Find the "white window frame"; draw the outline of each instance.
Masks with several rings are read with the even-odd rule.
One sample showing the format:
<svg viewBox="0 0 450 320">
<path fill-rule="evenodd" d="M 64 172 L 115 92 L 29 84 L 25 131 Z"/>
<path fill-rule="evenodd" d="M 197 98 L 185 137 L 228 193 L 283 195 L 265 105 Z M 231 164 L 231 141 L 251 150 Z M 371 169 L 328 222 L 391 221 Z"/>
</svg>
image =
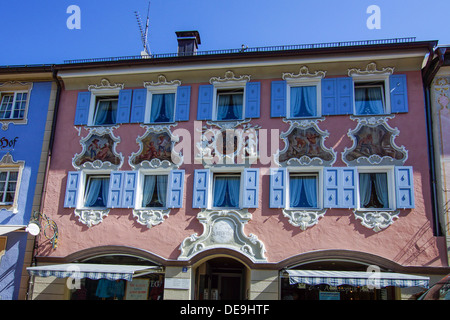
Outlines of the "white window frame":
<svg viewBox="0 0 450 320">
<path fill-rule="evenodd" d="M 213 94 L 213 104 L 212 117 L 213 121 L 222 122 L 226 122 L 241 121 L 245 120 L 246 100 L 246 87 L 247 81 L 227 81 L 225 82 L 221 82 L 213 83 L 214 87 Z M 220 91 L 225 90 L 231 90 L 234 89 L 238 89 L 243 91 L 242 115 L 240 119 L 220 120 L 217 119 L 218 100 Z"/>
<path fill-rule="evenodd" d="M 288 168 L 286 175 L 287 175 L 286 180 L 286 200 L 285 198 L 286 209 L 291 210 L 319 210 L 323 209 L 323 168 L 315 167 L 306 167 L 304 168 Z M 291 174 L 293 175 L 316 176 L 317 186 L 317 207 L 290 207 L 290 180 Z"/>
<path fill-rule="evenodd" d="M 119 97 L 120 88 L 116 89 L 91 89 L 91 96 L 89 109 L 88 126 L 102 127 L 109 126 L 114 126 L 118 124 L 109 124 L 99 125 L 95 124 L 94 118 L 96 107 L 97 109 L 98 102 L 98 98 L 106 97 L 111 96 L 117 96 L 118 101 Z"/>
<path fill-rule="evenodd" d="M 81 195 L 82 205 L 82 209 L 97 210 L 104 210 L 108 208 L 107 205 L 108 201 L 107 199 L 106 203 L 104 207 L 89 207 L 85 206 L 86 201 L 85 197 L 86 197 L 87 184 L 88 185 L 90 178 L 94 177 L 97 178 L 106 178 L 110 179 L 110 173 L 94 173 L 90 172 L 92 173 L 85 173 L 83 181 L 83 189 Z M 109 195 L 109 191 L 108 189 L 108 193 Z"/>
<path fill-rule="evenodd" d="M 211 188 L 212 192 L 211 201 L 211 205 L 212 209 L 213 209 L 222 210 L 220 209 L 229 210 L 239 210 L 242 206 L 243 185 L 242 184 L 242 173 L 233 172 L 229 172 L 225 173 L 214 172 L 213 174 L 212 172 L 212 184 Z M 239 194 L 239 202 L 237 207 L 215 207 L 213 206 L 214 202 L 214 197 L 215 191 L 214 193 L 215 184 L 215 180 L 217 176 L 218 175 L 224 177 L 234 177 L 239 176 L 239 182 L 240 180 L 239 189 L 240 187 Z"/>
<path fill-rule="evenodd" d="M 358 167 L 357 170 L 356 188 L 357 193 L 356 206 L 357 211 L 390 211 L 395 210 L 396 206 L 395 191 L 395 183 L 394 168 L 390 166 L 382 166 L 378 167 Z M 387 177 L 388 191 L 388 200 L 389 206 L 385 208 L 365 208 L 361 207 L 360 196 L 360 186 L 359 181 L 360 179 L 359 174 L 361 173 L 386 173 Z"/>
<path fill-rule="evenodd" d="M 210 175 L 208 183 L 209 189 L 207 209 L 216 210 L 240 210 L 243 205 L 243 195 L 244 189 L 243 182 L 244 168 L 233 168 L 225 167 L 221 168 L 220 167 L 216 168 L 210 168 Z M 238 207 L 232 207 L 228 208 L 224 207 L 213 207 L 214 201 L 214 188 L 215 176 L 216 174 L 225 175 L 229 174 L 230 175 L 239 175 L 240 177 L 239 203 Z"/>
<path fill-rule="evenodd" d="M 91 176 L 107 176 L 111 177 L 111 170 L 94 170 L 91 169 L 87 170 L 81 170 L 80 179 L 78 186 L 78 191 L 77 198 L 75 202 L 75 209 L 80 210 L 93 210 L 91 211 L 100 210 L 105 210 L 109 208 L 105 207 L 85 207 L 85 195 L 87 183 L 87 179 Z"/>
<path fill-rule="evenodd" d="M 0 206 L 1 208 L 10 207 L 14 207 L 17 203 L 17 201 L 19 190 L 21 178 L 21 174 L 22 170 L 21 171 L 19 167 L 11 167 L 7 168 L 0 168 L 0 173 L 6 172 L 7 173 L 7 177 L 5 183 L 5 187 L 7 190 L 10 180 L 9 182 L 10 173 L 12 172 L 16 172 L 17 174 L 16 187 L 14 193 L 13 201 L 9 202 L 7 202 L 3 201 L 6 195 L 6 190 L 2 190 L 0 191 L 4 193 L 2 198 L 0 200 Z"/>
<path fill-rule="evenodd" d="M 25 163 L 24 161 L 14 161 L 11 155 L 8 153 L 4 155 L 0 161 L 0 171 L 13 171 L 18 172 L 18 175 L 16 184 L 16 188 L 14 196 L 14 201 L 11 203 L 0 203 L 0 209 L 4 209 L 16 213 L 18 212 L 18 203 L 20 192 L 22 178 L 23 170 Z"/>
<path fill-rule="evenodd" d="M 309 119 L 318 118 L 322 116 L 321 82 L 321 78 L 315 79 L 310 78 L 304 79 L 298 79 L 286 78 L 286 111 L 287 119 Z M 296 87 L 301 87 L 304 86 L 316 86 L 316 104 L 317 108 L 315 116 L 299 117 L 295 117 L 291 116 L 291 112 L 290 99 L 291 88 Z"/>
<path fill-rule="evenodd" d="M 353 114 L 356 116 L 368 116 L 387 115 L 391 114 L 390 90 L 389 89 L 389 78 L 390 74 L 363 75 L 359 74 L 352 75 L 353 81 Z M 362 114 L 357 114 L 356 109 L 356 94 L 355 90 L 358 85 L 365 83 L 369 83 L 370 82 L 384 82 L 384 89 L 383 93 L 384 97 L 384 109 L 385 109 L 383 114 L 370 114 L 366 115 Z"/>
<path fill-rule="evenodd" d="M 29 92 L 25 90 L 25 91 L 2 92 L 0 94 L 0 108 L 3 104 L 3 100 L 5 96 L 8 96 L 13 95 L 12 108 L 10 112 L 11 112 L 11 116 L 9 118 L 0 118 L 0 120 L 12 120 L 10 121 L 19 120 L 23 120 L 26 116 L 26 112 L 28 108 L 29 94 Z M 24 94 L 22 93 L 27 93 L 27 98 L 25 103 L 24 114 L 22 118 L 17 118 L 11 117 L 14 113 L 15 109 L 15 105 L 17 101 L 17 95 L 20 94 Z"/>
<path fill-rule="evenodd" d="M 177 89 L 179 85 L 178 84 L 174 85 L 169 85 L 147 86 L 146 108 L 145 109 L 144 123 L 147 124 L 155 125 L 171 123 L 175 122 L 176 113 L 177 95 Z M 169 94 L 171 93 L 175 94 L 174 104 L 173 109 L 173 117 L 172 121 L 168 122 L 150 122 L 151 113 L 152 107 L 152 99 L 154 94 Z"/>
<path fill-rule="evenodd" d="M 0 123 L 5 131 L 10 123 L 19 124 L 28 124 L 28 112 L 31 95 L 32 89 L 34 84 L 30 82 L 24 82 L 26 83 L 11 81 L 5 83 L 0 84 L 0 104 L 2 101 L 4 95 L 10 94 L 14 94 L 14 99 L 13 103 L 15 105 L 16 93 L 27 93 L 27 99 L 24 112 L 23 118 L 1 118 Z"/>
<path fill-rule="evenodd" d="M 135 208 L 133 209 L 140 210 L 166 210 L 168 209 L 167 204 L 167 193 L 169 190 L 169 185 L 170 181 L 169 180 L 170 170 L 164 170 L 158 169 L 157 171 L 153 170 L 139 170 L 138 177 L 137 187 L 136 191 L 137 190 L 135 198 Z M 142 206 L 143 195 L 145 178 L 148 175 L 165 175 L 168 177 L 168 181 L 166 195 L 166 206 L 162 207 L 146 207 Z"/>
</svg>

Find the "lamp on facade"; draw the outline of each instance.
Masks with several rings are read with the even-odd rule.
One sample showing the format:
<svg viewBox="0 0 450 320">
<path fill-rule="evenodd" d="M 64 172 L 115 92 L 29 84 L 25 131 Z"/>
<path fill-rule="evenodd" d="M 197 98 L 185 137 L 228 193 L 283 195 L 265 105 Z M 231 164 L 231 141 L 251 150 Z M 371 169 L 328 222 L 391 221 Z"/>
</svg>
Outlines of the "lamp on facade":
<svg viewBox="0 0 450 320">
<path fill-rule="evenodd" d="M 57 246 L 58 240 L 58 228 L 56 223 L 45 215 L 35 210 L 26 229 L 31 235 L 35 236 L 39 235 L 42 230 L 45 237 L 52 243 L 52 247 L 54 250 Z"/>
</svg>

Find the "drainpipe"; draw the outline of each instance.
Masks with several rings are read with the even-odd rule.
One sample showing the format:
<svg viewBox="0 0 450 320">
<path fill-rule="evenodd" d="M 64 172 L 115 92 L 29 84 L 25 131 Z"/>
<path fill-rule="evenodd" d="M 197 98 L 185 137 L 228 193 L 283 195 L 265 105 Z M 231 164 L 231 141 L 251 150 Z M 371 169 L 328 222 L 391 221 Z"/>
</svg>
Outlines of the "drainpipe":
<svg viewBox="0 0 450 320">
<path fill-rule="evenodd" d="M 427 138 L 429 147 L 428 150 L 430 170 L 431 193 L 432 199 L 432 210 L 435 223 L 433 229 L 434 236 L 442 236 L 442 231 L 440 227 L 439 210 L 438 211 L 439 206 L 437 198 L 437 186 L 436 188 L 437 177 L 435 161 L 436 161 L 434 152 L 435 148 L 435 145 L 433 133 L 433 123 L 431 105 L 431 84 L 433 79 L 444 62 L 445 49 L 437 48 L 436 53 L 438 56 L 438 60 L 431 70 L 429 70 L 429 63 L 424 71 L 424 84 L 425 106 L 425 112 L 427 127 Z M 432 60 L 434 54 L 433 49 L 430 49 L 430 61 Z"/>
</svg>

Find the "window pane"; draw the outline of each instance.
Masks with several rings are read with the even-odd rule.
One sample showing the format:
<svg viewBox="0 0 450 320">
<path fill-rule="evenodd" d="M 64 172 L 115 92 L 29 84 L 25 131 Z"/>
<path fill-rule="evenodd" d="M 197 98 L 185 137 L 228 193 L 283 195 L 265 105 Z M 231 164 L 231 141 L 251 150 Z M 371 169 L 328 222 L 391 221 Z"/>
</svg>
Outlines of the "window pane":
<svg viewBox="0 0 450 320">
<path fill-rule="evenodd" d="M 384 101 L 383 88 L 382 86 L 359 86 L 355 88 L 355 103 L 356 113 L 362 115 L 381 114 L 385 113 Z"/>
<path fill-rule="evenodd" d="M 6 119 L 10 118 L 11 114 L 12 105 L 13 103 L 14 95 L 10 94 L 12 95 L 3 95 L 2 102 L 0 108 L 0 119 Z"/>
<path fill-rule="evenodd" d="M 243 92 L 237 93 L 218 93 L 217 108 L 217 117 L 216 115 L 217 120 L 235 120 L 242 119 L 243 113 L 242 108 L 243 110 Z"/>
<path fill-rule="evenodd" d="M 147 175 L 144 179 L 142 207 L 151 207 L 149 208 L 156 207 L 154 208 L 162 207 L 166 207 L 167 190 L 167 186 L 168 176 L 166 175 Z"/>
<path fill-rule="evenodd" d="M 387 173 L 360 173 L 359 176 L 360 203 L 360 208 L 388 208 L 389 206 L 388 192 L 387 177 Z"/>
<path fill-rule="evenodd" d="M 12 172 L 11 171 L 9 175 L 9 179 L 10 183 L 12 181 L 17 181 L 18 176 L 18 172 L 13 171 Z"/>
<path fill-rule="evenodd" d="M 290 202 L 290 208 L 313 208 L 317 207 L 317 180 L 316 176 L 307 176 L 291 175 L 289 180 Z"/>
<path fill-rule="evenodd" d="M 216 176 L 214 180 L 214 196 L 213 207 L 219 207 L 234 208 L 239 207 L 240 183 L 240 176 L 236 175 L 237 176 Z"/>
<path fill-rule="evenodd" d="M 0 181 L 6 181 L 8 173 L 6 172 L 0 172 Z"/>
<path fill-rule="evenodd" d="M 94 115 L 94 125 L 112 125 L 116 123 L 117 108 L 118 100 L 116 99 L 99 99 L 97 103 L 96 109 Z"/>
<path fill-rule="evenodd" d="M 151 109 L 150 122 L 159 122 L 163 123 L 168 122 L 173 122 L 174 113 L 174 109 L 175 93 L 169 93 L 167 94 L 152 94 L 152 104 Z"/>
<path fill-rule="evenodd" d="M 292 87 L 290 91 L 290 116 L 295 118 L 296 117 L 309 117 L 317 115 L 317 99 L 316 86 L 302 86 L 298 87 Z"/>
<path fill-rule="evenodd" d="M 5 197 L 4 203 L 13 203 L 14 201 L 14 192 L 6 192 Z"/>
<path fill-rule="evenodd" d="M 85 194 L 85 207 L 106 207 L 108 195 L 109 187 L 109 177 L 90 177 L 87 182 Z"/>
</svg>

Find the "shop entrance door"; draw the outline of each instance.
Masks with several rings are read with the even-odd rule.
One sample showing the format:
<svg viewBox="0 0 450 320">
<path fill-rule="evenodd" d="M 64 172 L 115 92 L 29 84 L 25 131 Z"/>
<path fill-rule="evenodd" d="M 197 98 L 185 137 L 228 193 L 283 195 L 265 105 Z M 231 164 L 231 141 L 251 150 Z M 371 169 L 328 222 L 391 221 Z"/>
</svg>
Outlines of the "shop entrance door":
<svg viewBox="0 0 450 320">
<path fill-rule="evenodd" d="M 196 299 L 203 300 L 241 300 L 245 298 L 246 286 L 245 276 L 246 274 L 246 267 L 236 260 L 228 258 L 216 258 L 208 261 L 199 266 L 196 271 Z"/>
</svg>

